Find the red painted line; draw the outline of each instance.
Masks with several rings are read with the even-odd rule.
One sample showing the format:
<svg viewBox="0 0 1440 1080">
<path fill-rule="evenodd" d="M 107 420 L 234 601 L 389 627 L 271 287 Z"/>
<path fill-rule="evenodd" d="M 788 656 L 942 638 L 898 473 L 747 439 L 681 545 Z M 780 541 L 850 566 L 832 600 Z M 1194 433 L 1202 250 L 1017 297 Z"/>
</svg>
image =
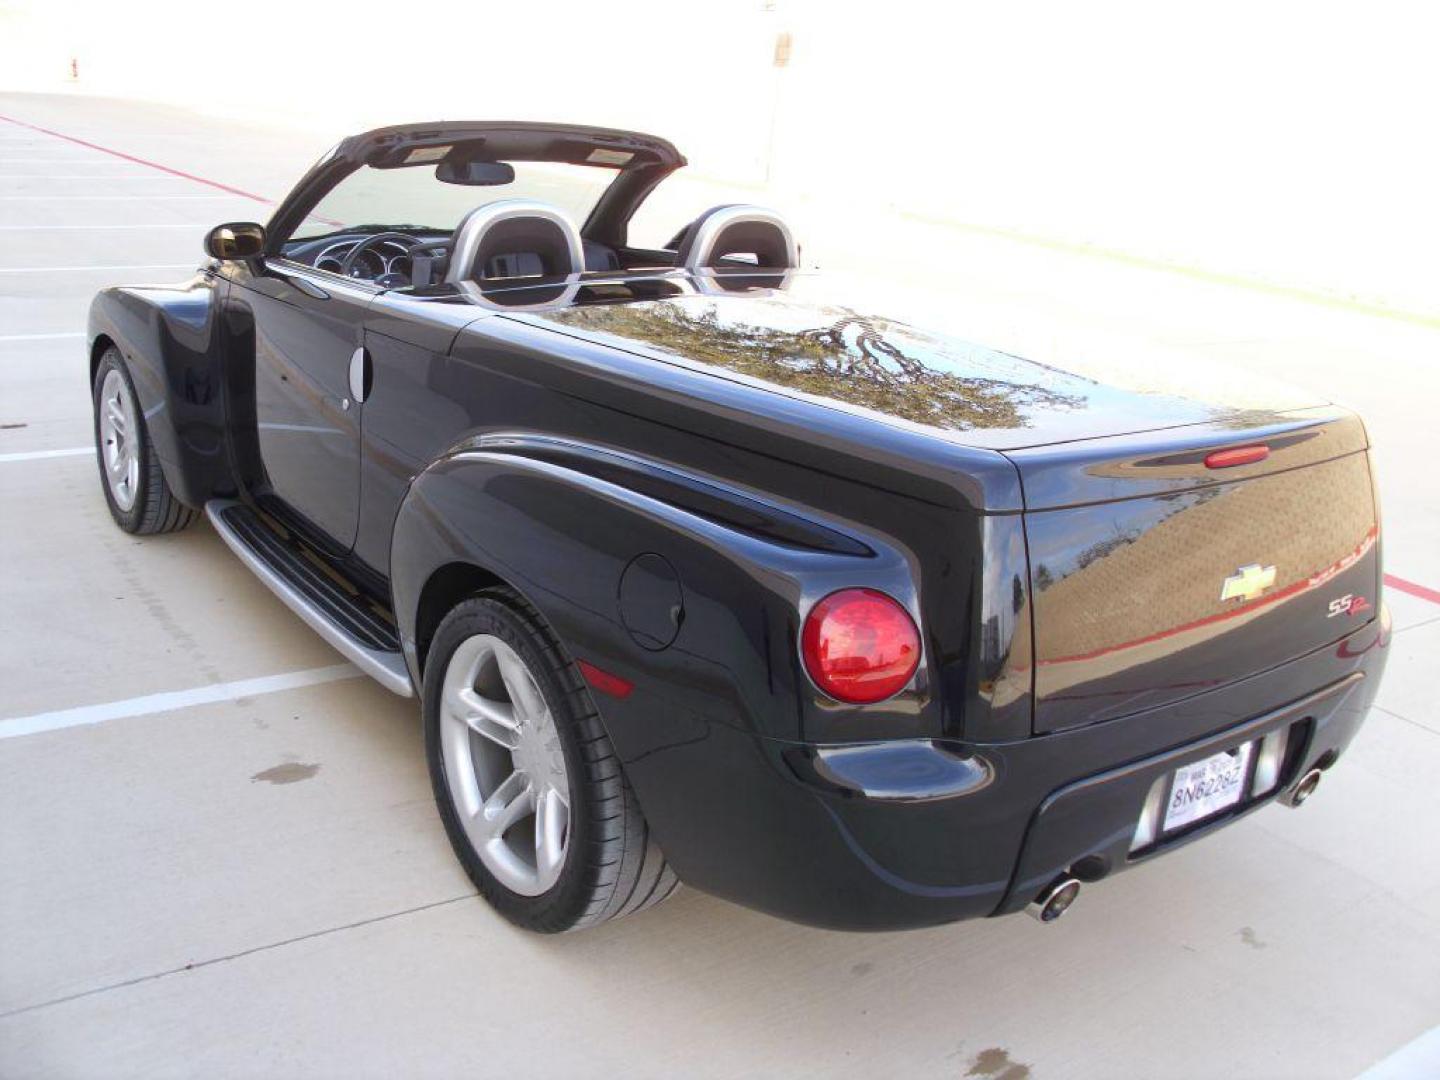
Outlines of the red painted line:
<svg viewBox="0 0 1440 1080">
<path fill-rule="evenodd" d="M 81 139 L 6 116 L 0 114 L 0 120 L 78 145 L 110 155 L 126 161 L 148 167 L 178 177 L 206 185 L 225 192 L 266 204 L 273 204 L 274 200 L 225 184 Z"/>
<path fill-rule="evenodd" d="M 1440 605 L 1440 592 L 1387 573 L 1383 576 L 1385 586 Z"/>
</svg>

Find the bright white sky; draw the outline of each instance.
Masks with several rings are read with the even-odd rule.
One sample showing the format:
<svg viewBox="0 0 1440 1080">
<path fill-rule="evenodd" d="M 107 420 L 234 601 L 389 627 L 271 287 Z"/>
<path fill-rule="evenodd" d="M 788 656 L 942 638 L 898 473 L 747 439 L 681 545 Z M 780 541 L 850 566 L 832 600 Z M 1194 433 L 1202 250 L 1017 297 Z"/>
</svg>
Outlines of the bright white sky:
<svg viewBox="0 0 1440 1080">
<path fill-rule="evenodd" d="M 238 7 L 163 0 L 136 6 L 101 0 L 0 0 L 0 89 L 55 90 L 67 85 L 69 60 L 77 59 L 81 91 L 138 96 L 335 133 L 401 120 L 437 117 L 568 119 L 651 130 L 675 140 L 701 175 L 758 186 L 756 200 L 824 206 L 828 223 L 842 222 L 849 208 L 887 207 L 1112 249 L 1440 314 L 1440 215 L 1434 211 L 1440 176 L 1433 111 L 1440 98 L 1440 9 L 1425 3 L 969 4 L 730 0 L 540 3 L 498 10 L 490 4 L 347 4 L 343 9 L 259 0 Z M 775 41 L 782 32 L 792 36 L 789 65 L 774 66 Z"/>
</svg>

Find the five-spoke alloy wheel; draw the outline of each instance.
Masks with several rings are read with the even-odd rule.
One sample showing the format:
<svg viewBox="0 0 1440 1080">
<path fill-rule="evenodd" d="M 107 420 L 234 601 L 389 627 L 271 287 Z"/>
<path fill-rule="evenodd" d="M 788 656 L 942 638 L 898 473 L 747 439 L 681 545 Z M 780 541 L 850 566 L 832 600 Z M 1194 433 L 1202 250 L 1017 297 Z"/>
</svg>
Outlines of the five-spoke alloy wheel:
<svg viewBox="0 0 1440 1080">
<path fill-rule="evenodd" d="M 456 855 L 483 896 L 503 915 L 526 929 L 549 932 L 577 929 L 646 908 L 670 895 L 679 884 L 649 830 L 585 682 L 542 616 L 517 593 L 497 586 L 458 602 L 425 639 L 423 702 L 427 754 L 439 813 Z"/>
<path fill-rule="evenodd" d="M 139 422 L 134 397 L 120 370 L 111 367 L 105 374 L 99 393 L 99 449 L 105 477 L 116 506 L 127 512 L 134 506 L 139 483 L 140 465 L 138 438 Z"/>
<path fill-rule="evenodd" d="M 159 459 L 149 441 L 148 433 L 133 381 L 119 350 L 112 346 L 104 351 L 96 368 L 93 386 L 94 428 L 98 464 L 107 505 L 117 526 L 132 534 L 164 533 L 184 528 L 194 520 L 198 513 L 178 500 L 169 487 Z"/>
<path fill-rule="evenodd" d="M 568 770 L 553 716 L 524 661 L 500 637 L 478 633 L 463 640 L 448 661 L 442 694 L 442 747 L 451 799 L 461 814 L 466 834 L 482 862 L 503 885 L 522 896 L 538 896 L 555 884 L 565 860 L 569 831 L 571 795 Z"/>
</svg>

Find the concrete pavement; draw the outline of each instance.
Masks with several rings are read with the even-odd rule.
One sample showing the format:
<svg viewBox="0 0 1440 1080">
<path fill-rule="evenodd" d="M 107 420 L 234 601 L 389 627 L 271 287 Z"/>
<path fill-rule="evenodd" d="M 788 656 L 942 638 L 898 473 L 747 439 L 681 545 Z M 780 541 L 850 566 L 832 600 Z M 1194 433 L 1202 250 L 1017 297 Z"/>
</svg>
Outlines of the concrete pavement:
<svg viewBox="0 0 1440 1080">
<path fill-rule="evenodd" d="M 415 706 L 335 669 L 339 658 L 265 591 L 202 523 L 179 535 L 137 541 L 109 523 L 93 459 L 78 452 L 92 439 L 82 337 L 89 296 L 106 283 L 181 279 L 211 223 L 267 215 L 262 202 L 66 140 L 70 136 L 271 199 L 279 196 L 326 144 L 159 107 L 71 98 L 0 95 L 0 114 L 59 134 L 0 121 L 0 645 L 0 1076 L 310 1076 L 875 1074 L 961 1077 L 1353 1076 L 1440 1023 L 1440 857 L 1428 833 L 1439 807 L 1440 725 L 1432 675 L 1440 646 L 1440 603 L 1389 589 L 1397 626 L 1386 684 L 1364 733 L 1302 814 L 1270 808 L 1203 842 L 1094 887 L 1058 927 L 1009 918 L 904 934 L 844 935 L 797 927 L 686 890 L 658 910 L 555 940 L 522 935 L 488 911 L 453 860 L 432 806 Z M 1153 349 L 1160 362 L 1201 363 L 1216 355 L 1311 386 L 1363 410 L 1378 450 L 1389 570 L 1408 583 L 1440 589 L 1440 487 L 1432 471 L 1439 330 L 905 220 L 878 221 L 815 249 L 827 269 L 861 269 L 874 235 L 915 257 L 890 276 L 897 291 L 933 290 L 981 331 L 1061 353 L 1065 343 Z M 257 693 L 255 679 L 319 672 L 320 684 Z M 6 722 L 39 717 L 38 733 L 7 735 Z M 804 208 L 821 229 L 830 210 Z"/>
</svg>

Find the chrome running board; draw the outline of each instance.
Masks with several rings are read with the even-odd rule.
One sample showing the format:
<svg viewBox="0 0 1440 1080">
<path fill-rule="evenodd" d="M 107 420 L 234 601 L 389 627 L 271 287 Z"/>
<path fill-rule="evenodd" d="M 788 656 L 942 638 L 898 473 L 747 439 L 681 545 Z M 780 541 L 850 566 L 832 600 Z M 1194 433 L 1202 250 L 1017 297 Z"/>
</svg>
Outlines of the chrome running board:
<svg viewBox="0 0 1440 1080">
<path fill-rule="evenodd" d="M 272 592 L 336 650 L 387 689 L 406 698 L 415 694 L 394 629 L 302 555 L 296 546 L 276 534 L 249 507 L 239 501 L 218 499 L 205 503 L 207 519 L 227 545 Z"/>
</svg>

